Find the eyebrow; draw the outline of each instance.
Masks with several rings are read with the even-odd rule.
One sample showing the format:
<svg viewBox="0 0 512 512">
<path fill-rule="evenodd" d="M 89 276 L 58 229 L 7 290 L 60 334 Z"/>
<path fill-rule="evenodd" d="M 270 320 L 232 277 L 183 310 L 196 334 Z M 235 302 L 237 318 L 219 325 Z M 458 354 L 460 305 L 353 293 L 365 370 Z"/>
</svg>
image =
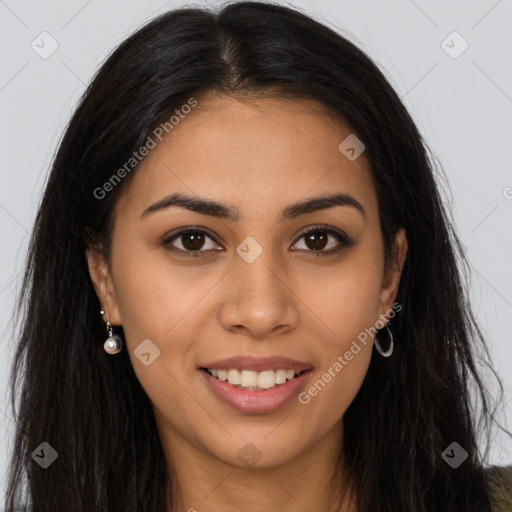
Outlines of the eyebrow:
<svg viewBox="0 0 512 512">
<path fill-rule="evenodd" d="M 175 193 L 162 199 L 145 209 L 140 218 L 145 217 L 150 214 L 173 206 L 185 208 L 201 214 L 231 221 L 238 221 L 240 218 L 240 213 L 238 208 L 232 205 L 224 204 L 208 199 L 195 196 L 191 196 L 179 193 Z M 282 212 L 281 221 L 292 219 L 302 215 L 339 206 L 349 206 L 355 208 L 365 218 L 365 211 L 360 202 L 350 195 L 342 193 L 335 193 L 318 196 L 294 203 L 284 208 Z"/>
</svg>

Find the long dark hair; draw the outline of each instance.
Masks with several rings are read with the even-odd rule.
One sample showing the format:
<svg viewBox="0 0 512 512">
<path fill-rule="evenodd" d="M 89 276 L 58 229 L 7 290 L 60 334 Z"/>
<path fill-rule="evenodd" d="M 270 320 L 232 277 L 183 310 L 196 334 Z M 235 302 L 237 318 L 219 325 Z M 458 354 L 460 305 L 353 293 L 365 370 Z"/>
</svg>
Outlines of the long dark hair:
<svg viewBox="0 0 512 512">
<path fill-rule="evenodd" d="M 136 377 L 126 351 L 113 358 L 104 353 L 105 327 L 84 255 L 86 244 L 96 244 L 108 260 L 114 207 L 120 192 L 137 171 L 136 167 L 101 200 L 94 194 L 146 141 L 155 129 L 193 96 L 198 102 L 209 91 L 248 99 L 267 96 L 317 100 L 335 118 L 347 124 L 365 145 L 376 188 L 386 259 L 391 257 L 395 232 L 404 226 L 409 246 L 396 301 L 404 308 L 392 321 L 395 349 L 390 359 L 373 356 L 362 387 L 344 415 L 343 459 L 357 495 L 358 511 L 489 511 L 489 504 L 479 432 L 487 432 L 487 455 L 494 414 L 476 359 L 488 355 L 486 344 L 472 313 L 463 279 L 468 279 L 469 267 L 438 188 L 434 158 L 400 99 L 377 66 L 349 40 L 297 10 L 272 4 L 240 1 L 218 10 L 183 8 L 158 16 L 122 43 L 103 64 L 82 97 L 59 146 L 37 215 L 30 243 L 26 271 L 17 301 L 19 339 L 10 378 L 11 403 L 16 426 L 6 500 L 7 511 L 28 505 L 35 511 L 100 512 L 165 511 L 165 489 L 174 490 L 173 471 L 166 464 L 150 401 Z M 455 440 L 468 454 L 467 460 L 455 470 L 442 459 L 442 452 Z M 43 470 L 31 455 L 45 441 L 59 453 L 57 461 Z"/>
</svg>

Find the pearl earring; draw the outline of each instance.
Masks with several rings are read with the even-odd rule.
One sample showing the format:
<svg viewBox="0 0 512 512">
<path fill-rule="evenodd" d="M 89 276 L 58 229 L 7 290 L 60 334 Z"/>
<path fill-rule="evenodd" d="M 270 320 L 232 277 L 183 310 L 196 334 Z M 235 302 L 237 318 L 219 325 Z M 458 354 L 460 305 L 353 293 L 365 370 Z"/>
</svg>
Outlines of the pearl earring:
<svg viewBox="0 0 512 512">
<path fill-rule="evenodd" d="M 109 320 L 106 322 L 106 326 L 108 333 L 108 337 L 104 343 L 104 349 L 107 353 L 112 355 L 120 352 L 122 348 L 122 338 L 116 334 L 114 336 L 112 326 Z M 101 309 L 100 313 L 103 317 L 104 311 Z M 109 317 L 110 320 L 110 314 Z"/>
</svg>

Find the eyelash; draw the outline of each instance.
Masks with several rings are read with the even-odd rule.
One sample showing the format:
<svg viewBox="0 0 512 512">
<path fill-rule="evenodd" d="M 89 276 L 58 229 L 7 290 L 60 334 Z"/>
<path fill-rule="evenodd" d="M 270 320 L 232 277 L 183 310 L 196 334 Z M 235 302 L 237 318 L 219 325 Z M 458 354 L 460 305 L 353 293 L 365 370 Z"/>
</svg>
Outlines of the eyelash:
<svg viewBox="0 0 512 512">
<path fill-rule="evenodd" d="M 340 244 L 337 248 L 326 251 L 322 250 L 315 251 L 310 249 L 306 251 L 314 254 L 314 256 L 327 256 L 335 254 L 345 248 L 353 246 L 355 242 L 345 233 L 342 231 L 335 230 L 326 225 L 319 225 L 317 226 L 309 227 L 302 230 L 299 237 L 294 244 L 298 242 L 305 236 L 313 232 L 322 232 L 332 236 L 337 239 Z M 164 239 L 161 243 L 169 250 L 173 252 L 181 253 L 186 257 L 200 257 L 201 253 L 208 252 L 208 250 L 189 251 L 173 247 L 171 243 L 182 236 L 191 233 L 198 234 L 203 234 L 207 236 L 219 245 L 211 233 L 203 228 L 191 227 L 184 228 Z"/>
</svg>

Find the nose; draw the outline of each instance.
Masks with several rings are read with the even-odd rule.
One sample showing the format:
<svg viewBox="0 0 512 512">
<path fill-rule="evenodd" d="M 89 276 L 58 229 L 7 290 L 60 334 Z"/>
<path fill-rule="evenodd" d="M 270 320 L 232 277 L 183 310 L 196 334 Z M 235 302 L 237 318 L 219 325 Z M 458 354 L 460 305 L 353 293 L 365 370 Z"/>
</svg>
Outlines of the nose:
<svg viewBox="0 0 512 512">
<path fill-rule="evenodd" d="M 258 339 L 265 339 L 282 334 L 297 327 L 299 319 L 299 310 L 298 305 L 300 301 L 294 288 L 293 279 L 290 272 L 286 272 L 279 263 L 277 259 L 272 257 L 272 251 L 265 249 L 256 260 L 250 263 L 239 257 L 235 256 L 234 267 L 229 276 L 229 284 L 226 288 L 220 311 L 219 319 L 224 329 L 249 336 Z"/>
</svg>

